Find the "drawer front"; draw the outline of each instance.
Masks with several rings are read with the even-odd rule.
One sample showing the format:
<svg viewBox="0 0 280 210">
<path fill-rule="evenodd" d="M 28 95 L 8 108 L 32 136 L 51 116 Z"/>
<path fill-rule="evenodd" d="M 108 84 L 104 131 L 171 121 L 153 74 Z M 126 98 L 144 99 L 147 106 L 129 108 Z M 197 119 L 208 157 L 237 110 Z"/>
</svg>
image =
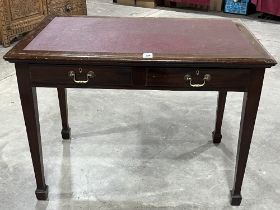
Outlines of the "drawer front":
<svg viewBox="0 0 280 210">
<path fill-rule="evenodd" d="M 172 68 L 149 68 L 147 75 L 147 86 L 154 87 L 192 88 L 194 89 L 213 88 L 226 88 L 230 89 L 241 88 L 246 88 L 249 81 L 250 75 L 250 69 L 202 69 L 188 68 L 184 69 Z"/>
<path fill-rule="evenodd" d="M 48 66 L 42 65 L 30 65 L 30 74 L 31 80 L 34 84 L 41 85 L 57 85 L 80 86 L 98 86 L 128 86 L 132 85 L 131 74 L 132 76 L 132 69 L 128 67 L 115 68 L 113 67 L 98 67 L 69 65 L 52 65 Z"/>
<path fill-rule="evenodd" d="M 48 11 L 49 15 L 62 16 L 81 15 L 87 15 L 86 0 L 48 0 Z"/>
</svg>

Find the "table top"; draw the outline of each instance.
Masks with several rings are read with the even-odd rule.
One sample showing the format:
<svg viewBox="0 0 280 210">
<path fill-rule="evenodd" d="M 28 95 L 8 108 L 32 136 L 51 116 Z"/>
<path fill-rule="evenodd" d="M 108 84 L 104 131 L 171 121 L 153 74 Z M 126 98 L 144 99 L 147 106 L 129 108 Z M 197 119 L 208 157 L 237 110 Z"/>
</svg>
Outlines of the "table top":
<svg viewBox="0 0 280 210">
<path fill-rule="evenodd" d="M 28 35 L 13 49 L 5 56 L 5 59 L 14 62 L 18 61 L 53 62 L 71 61 L 98 62 L 153 62 L 186 63 L 199 64 L 208 63 L 216 65 L 225 64 L 253 65 L 269 67 L 277 63 L 273 58 L 241 23 L 226 19 L 189 19 L 167 18 L 127 18 L 105 17 L 56 17 L 46 19 L 37 29 Z"/>
</svg>

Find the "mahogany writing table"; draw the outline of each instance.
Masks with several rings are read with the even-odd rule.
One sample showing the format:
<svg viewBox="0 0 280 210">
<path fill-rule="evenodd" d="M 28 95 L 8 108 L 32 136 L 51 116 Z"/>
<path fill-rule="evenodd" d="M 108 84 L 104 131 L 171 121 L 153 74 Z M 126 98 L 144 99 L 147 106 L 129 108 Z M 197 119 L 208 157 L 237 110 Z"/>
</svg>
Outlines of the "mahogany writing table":
<svg viewBox="0 0 280 210">
<path fill-rule="evenodd" d="M 215 128 L 212 134 L 214 143 L 219 144 L 222 138 L 221 131 L 222 120 L 226 99 L 227 91 L 235 91 L 244 92 L 243 104 L 238 143 L 235 177 L 233 187 L 231 191 L 231 205 L 241 205 L 241 188 L 244 175 L 260 98 L 265 69 L 277 64 L 270 55 L 242 24 L 230 20 L 218 19 L 186 19 L 152 18 L 75 17 L 49 17 L 35 30 L 29 34 L 10 51 L 5 55 L 5 59 L 15 64 L 19 90 L 37 186 L 35 193 L 39 200 L 45 200 L 48 196 L 48 187 L 45 183 L 36 92 L 36 87 L 57 87 L 62 121 L 62 136 L 65 140 L 70 138 L 70 128 L 68 124 L 66 88 L 143 89 L 147 90 L 210 91 L 219 91 Z"/>
</svg>

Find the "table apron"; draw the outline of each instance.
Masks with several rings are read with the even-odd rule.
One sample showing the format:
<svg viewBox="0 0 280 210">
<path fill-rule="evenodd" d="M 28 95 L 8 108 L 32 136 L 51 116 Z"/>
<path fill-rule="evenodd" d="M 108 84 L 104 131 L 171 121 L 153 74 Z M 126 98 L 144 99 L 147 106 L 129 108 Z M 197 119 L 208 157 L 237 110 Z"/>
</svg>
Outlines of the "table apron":
<svg viewBox="0 0 280 210">
<path fill-rule="evenodd" d="M 195 91 L 217 91 L 221 90 L 245 92 L 249 83 L 253 71 L 249 69 L 229 69 L 188 67 L 188 68 L 151 67 L 131 67 L 105 66 L 55 65 L 42 65 L 34 64 L 29 66 L 29 71 L 31 83 L 35 87 L 54 87 L 77 88 L 90 88 L 111 89 L 162 90 Z"/>
</svg>

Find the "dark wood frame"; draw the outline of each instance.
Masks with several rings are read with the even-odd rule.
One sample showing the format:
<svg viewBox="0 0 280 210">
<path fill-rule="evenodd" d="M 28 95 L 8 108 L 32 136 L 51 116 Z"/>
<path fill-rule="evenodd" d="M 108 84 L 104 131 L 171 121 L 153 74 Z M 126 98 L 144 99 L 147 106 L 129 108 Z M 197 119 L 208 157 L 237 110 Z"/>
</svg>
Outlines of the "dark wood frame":
<svg viewBox="0 0 280 210">
<path fill-rule="evenodd" d="M 142 54 L 115 54 L 64 52 L 24 51 L 24 49 L 32 40 L 53 18 L 49 17 L 34 31 L 29 34 L 10 51 L 6 54 L 4 58 L 9 61 L 15 63 L 19 90 L 33 165 L 37 186 L 36 195 L 39 200 L 45 200 L 48 196 L 48 187 L 45 182 L 41 144 L 39 120 L 36 93 L 36 87 L 57 87 L 62 121 L 62 136 L 65 140 L 70 138 L 70 129 L 68 121 L 66 88 L 95 88 L 134 89 L 179 90 L 184 91 L 188 90 L 211 91 L 219 91 L 215 130 L 213 132 L 213 142 L 217 144 L 221 142 L 221 129 L 227 91 L 235 91 L 244 92 L 244 95 L 237 152 L 235 176 L 233 188 L 231 192 L 231 205 L 240 205 L 241 201 L 241 189 L 247 161 L 259 103 L 265 69 L 277 64 L 276 61 L 267 53 L 261 45 L 243 25 L 236 23 L 241 32 L 248 38 L 262 56 L 245 58 L 239 57 L 229 58 L 225 56 L 218 59 L 213 56 L 192 57 L 184 55 L 157 55 L 152 59 L 148 60 L 142 58 Z M 202 74 L 209 73 L 214 74 L 218 79 L 214 80 L 205 86 L 198 88 L 191 87 L 188 82 L 182 80 L 185 74 L 193 74 L 198 71 L 192 67 L 199 68 Z M 98 73 L 103 74 L 104 79 L 97 79 L 86 84 L 76 84 L 68 75 L 68 69 L 72 69 L 75 74 L 84 78 L 86 75 L 79 75 L 78 71 L 82 66 L 87 73 L 92 69 Z M 166 79 L 166 75 L 172 76 L 167 83 Z M 48 69 L 48 74 L 46 74 L 44 69 Z M 117 80 L 111 79 L 117 76 Z"/>
</svg>

